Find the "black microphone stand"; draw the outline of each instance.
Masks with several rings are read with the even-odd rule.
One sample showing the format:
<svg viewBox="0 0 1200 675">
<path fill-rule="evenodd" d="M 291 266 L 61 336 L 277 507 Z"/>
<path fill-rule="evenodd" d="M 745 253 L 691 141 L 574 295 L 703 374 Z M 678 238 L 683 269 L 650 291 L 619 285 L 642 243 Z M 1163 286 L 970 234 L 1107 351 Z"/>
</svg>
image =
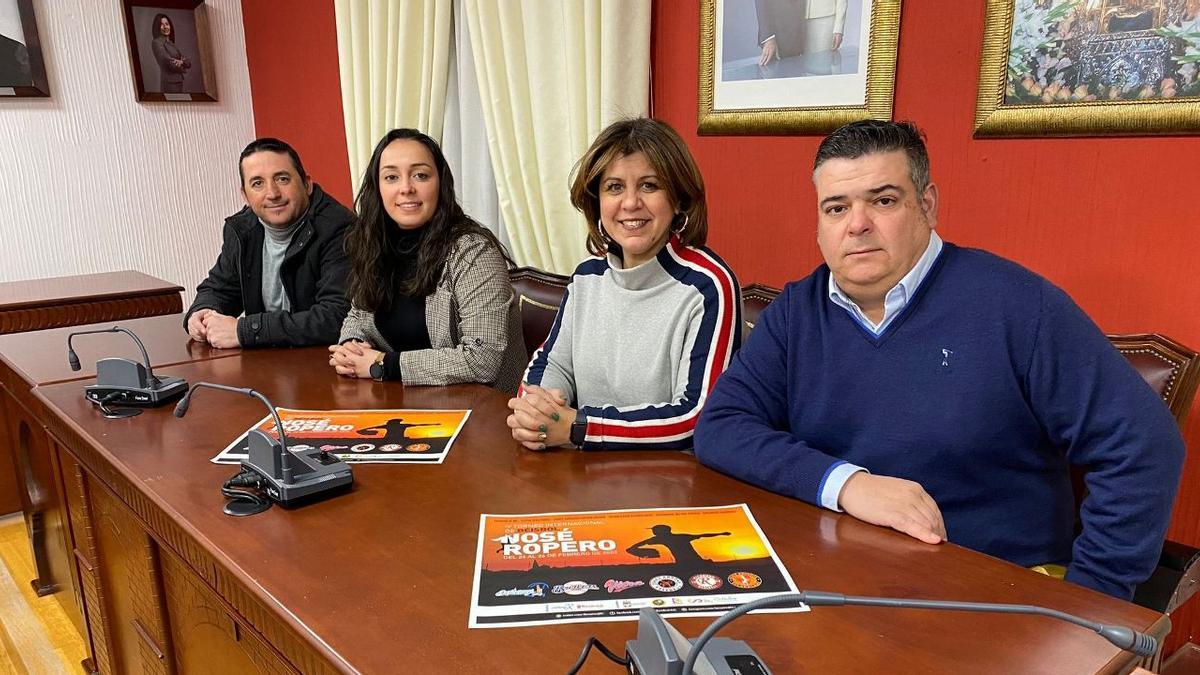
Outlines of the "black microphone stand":
<svg viewBox="0 0 1200 675">
<path fill-rule="evenodd" d="M 248 456 L 241 463 L 243 471 L 225 484 L 222 490 L 232 501 L 224 507 L 227 514 L 236 516 L 251 515 L 266 510 L 271 504 L 265 499 L 259 500 L 240 492 L 233 492 L 237 488 L 258 488 L 272 501 L 277 502 L 286 508 L 294 507 L 350 489 L 353 479 L 350 467 L 334 455 L 318 449 L 289 451 L 283 425 L 275 407 L 266 396 L 252 389 L 235 387 L 205 382 L 196 382 L 178 403 L 174 411 L 175 416 L 181 418 L 186 414 L 195 391 L 200 388 L 211 388 L 256 398 L 266 405 L 275 423 L 279 438 L 278 442 L 258 429 L 253 429 L 247 434 Z"/>
<path fill-rule="evenodd" d="M 141 409 L 133 408 L 114 409 L 107 406 L 112 403 L 147 406 L 155 406 L 163 404 L 187 390 L 187 382 L 181 378 L 154 375 L 150 359 L 143 343 L 134 332 L 119 326 L 113 328 L 79 331 L 69 334 L 67 340 L 69 365 L 73 371 L 79 371 L 81 366 L 78 356 L 73 347 L 73 338 L 77 336 L 107 333 L 124 333 L 134 341 L 141 353 L 142 363 L 123 358 L 104 358 L 96 362 L 96 384 L 85 387 L 84 396 L 98 407 L 106 418 L 122 418 L 135 416 L 141 413 Z"/>
</svg>

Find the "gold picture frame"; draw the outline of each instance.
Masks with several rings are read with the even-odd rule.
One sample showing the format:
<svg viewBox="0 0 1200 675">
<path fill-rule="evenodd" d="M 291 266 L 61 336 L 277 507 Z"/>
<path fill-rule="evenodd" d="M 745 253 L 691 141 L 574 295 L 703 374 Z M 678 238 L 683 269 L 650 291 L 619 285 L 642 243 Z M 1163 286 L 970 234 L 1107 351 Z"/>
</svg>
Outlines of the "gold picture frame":
<svg viewBox="0 0 1200 675">
<path fill-rule="evenodd" d="M 987 0 L 984 37 L 974 128 L 975 137 L 1050 137 L 1200 133 L 1200 41 L 1188 42 L 1189 26 L 1200 25 L 1200 16 L 1184 17 L 1189 3 L 1164 0 Z M 1188 76 L 1172 77 L 1186 63 Z M 1047 64 L 1066 63 L 1061 69 Z"/>
<path fill-rule="evenodd" d="M 726 50 L 725 35 L 730 32 L 725 19 L 735 18 L 745 25 L 747 18 L 741 15 L 725 15 L 732 5 L 744 14 L 748 2 L 758 24 L 763 23 L 763 9 L 755 0 L 701 0 L 701 28 L 699 58 L 699 90 L 698 133 L 704 135 L 736 135 L 813 134 L 826 133 L 848 122 L 864 119 L 888 120 L 892 118 L 901 0 L 827 0 L 841 9 L 837 19 L 844 22 L 847 3 L 854 3 L 849 13 L 858 12 L 858 30 L 837 34 L 837 46 L 826 52 L 841 70 L 826 78 L 824 70 L 797 75 L 764 73 L 774 65 L 785 66 L 787 58 L 767 59 L 768 66 L 752 63 L 741 68 L 750 73 L 738 82 Z M 856 68 L 851 74 L 836 53 L 845 51 L 850 40 L 855 40 L 852 65 Z M 825 91 L 848 100 L 834 102 L 822 99 Z M 867 44 L 865 55 L 858 46 Z M 801 58 L 810 59 L 814 54 L 806 53 Z"/>
</svg>

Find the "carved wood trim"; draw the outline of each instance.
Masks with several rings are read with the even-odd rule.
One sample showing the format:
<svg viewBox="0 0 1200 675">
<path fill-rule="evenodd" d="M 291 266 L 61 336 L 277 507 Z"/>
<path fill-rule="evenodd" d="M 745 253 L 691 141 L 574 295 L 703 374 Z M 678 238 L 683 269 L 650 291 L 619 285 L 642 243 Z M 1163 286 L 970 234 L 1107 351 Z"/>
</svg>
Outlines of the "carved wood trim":
<svg viewBox="0 0 1200 675">
<path fill-rule="evenodd" d="M 63 477 L 76 492 L 80 509 L 70 509 L 73 529 L 76 534 L 76 545 L 77 555 L 87 564 L 79 571 L 85 605 L 86 621 L 89 629 L 94 669 L 103 675 L 113 673 L 111 657 L 113 650 L 107 628 L 108 619 L 104 592 L 95 569 L 97 561 L 93 521 L 86 477 L 81 466 L 76 463 L 70 476 Z M 66 451 L 58 441 L 59 451 Z"/>
<path fill-rule="evenodd" d="M 139 619 L 134 618 L 132 622 L 135 631 L 141 639 L 145 647 L 150 650 L 151 656 L 160 661 L 165 661 L 166 656 L 162 649 L 148 632 Z"/>
<path fill-rule="evenodd" d="M 0 310 L 0 334 L 23 332 L 44 329 L 178 313 L 182 311 L 182 297 L 178 291 L 159 294 L 106 300 L 98 300 L 50 306 L 10 310 Z"/>
<path fill-rule="evenodd" d="M 180 601 L 188 602 L 193 606 L 199 604 L 215 613 L 228 624 L 224 629 L 234 642 L 239 643 L 242 654 L 254 662 L 259 672 L 271 675 L 298 675 L 301 671 L 296 670 L 280 652 L 259 633 L 251 628 L 246 628 L 231 604 L 196 577 L 186 563 L 169 551 L 165 551 L 163 557 L 164 603 L 170 606 L 172 597 L 177 605 Z M 184 593 L 194 593 L 198 597 L 188 598 L 179 596 Z M 171 598 L 164 597 L 169 593 Z"/>
<path fill-rule="evenodd" d="M 58 445 L 43 426 L 39 425 L 39 433 L 43 436 L 51 464 L 54 487 L 58 496 L 57 502 L 59 514 L 61 540 L 60 545 L 67 554 L 68 561 L 73 560 L 78 561 L 73 522 L 70 515 L 68 473 L 64 468 Z M 87 631 L 85 616 L 84 601 L 82 596 L 79 565 L 67 563 L 70 579 L 69 587 L 71 604 L 68 609 L 69 616 L 80 635 L 86 635 Z"/>
<path fill-rule="evenodd" d="M 166 658 L 164 650 L 169 649 L 169 639 L 165 624 L 161 589 L 162 585 L 158 546 L 152 537 L 143 530 L 139 533 L 142 544 L 139 563 L 134 568 L 134 573 L 140 578 L 132 583 L 136 588 L 149 590 L 134 597 L 134 628 L 142 639 L 141 660 L 144 669 L 164 674 L 173 672 L 172 662 Z M 111 495 L 116 501 L 121 502 L 115 495 Z"/>
</svg>

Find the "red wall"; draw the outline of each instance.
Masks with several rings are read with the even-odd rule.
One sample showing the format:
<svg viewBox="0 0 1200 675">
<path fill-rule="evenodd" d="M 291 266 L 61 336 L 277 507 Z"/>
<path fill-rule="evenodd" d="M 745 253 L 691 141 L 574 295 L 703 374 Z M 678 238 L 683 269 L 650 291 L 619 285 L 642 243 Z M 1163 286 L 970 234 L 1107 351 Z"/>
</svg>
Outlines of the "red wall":
<svg viewBox="0 0 1200 675">
<path fill-rule="evenodd" d="M 258 136 L 276 136 L 295 147 L 312 178 L 341 203 L 350 207 L 352 196 L 341 99 L 334 7 L 330 0 L 243 0 L 242 8 L 256 132 Z"/>
<path fill-rule="evenodd" d="M 903 5 L 894 117 L 914 120 L 928 132 L 934 179 L 942 192 L 939 232 L 954 243 L 984 248 L 1022 263 L 1066 289 L 1106 332 L 1160 332 L 1200 349 L 1200 285 L 1195 279 L 1197 169 L 1190 159 L 1200 153 L 1200 137 L 978 140 L 971 137 L 983 24 L 983 2 L 910 2 Z M 755 281 L 778 285 L 806 274 L 821 261 L 815 242 L 815 203 L 809 172 L 817 137 L 700 137 L 696 135 L 699 13 L 697 1 L 654 0 L 653 53 L 655 114 L 679 130 L 697 157 L 707 182 L 712 226 L 710 243 L 734 268 L 743 284 Z M 351 199 L 340 93 L 334 12 L 328 0 L 242 0 L 257 133 L 282 137 L 297 146 L 312 176 L 346 205 Z M 1200 546 L 1200 460 L 1189 458 L 1170 534 L 1177 540 Z M 1200 448 L 1200 403 L 1196 404 L 1184 434 L 1190 449 Z M 1192 636 L 1197 621 L 1176 614 L 1177 632 Z"/>
<path fill-rule="evenodd" d="M 1196 278 L 1198 201 L 1196 156 L 1200 153 L 1200 137 L 973 140 L 972 131 L 984 15 L 984 2 L 905 2 L 902 11 L 894 118 L 915 120 L 927 133 L 934 181 L 941 187 L 940 235 L 958 244 L 987 249 L 1025 265 L 1064 288 L 1107 333 L 1160 332 L 1200 350 L 1200 283 Z M 655 0 L 653 18 L 654 115 L 672 124 L 684 137 L 699 162 L 708 188 L 711 245 L 731 264 L 743 284 L 755 281 L 778 285 L 806 274 L 821 261 L 815 240 L 816 207 L 810 173 L 818 137 L 697 136 L 699 3 Z M 1200 457 L 1189 457 L 1169 536 L 1192 545 L 1200 545 Z M 1200 400 L 1193 407 L 1184 435 L 1191 451 L 1200 450 Z"/>
</svg>

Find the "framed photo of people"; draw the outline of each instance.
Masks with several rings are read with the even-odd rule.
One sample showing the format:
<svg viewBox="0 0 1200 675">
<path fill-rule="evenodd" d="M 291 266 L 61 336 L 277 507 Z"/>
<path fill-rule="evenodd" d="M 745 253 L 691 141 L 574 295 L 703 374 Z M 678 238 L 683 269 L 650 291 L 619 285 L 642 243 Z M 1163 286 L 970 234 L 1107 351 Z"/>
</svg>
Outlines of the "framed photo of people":
<svg viewBox="0 0 1200 675">
<path fill-rule="evenodd" d="M 975 121 L 975 136 L 1074 136 L 1200 133 L 1200 3 L 1193 0 L 987 0 L 984 40 Z"/>
<path fill-rule="evenodd" d="M 700 68 L 698 130 L 702 134 L 821 134 L 858 119 L 891 119 L 892 112 L 901 0 L 701 0 Z"/>
<path fill-rule="evenodd" d="M 203 0 L 122 0 L 136 97 L 140 101 L 218 101 L 207 10 Z"/>
<path fill-rule="evenodd" d="M 0 97 L 48 97 L 50 94 L 32 0 L 0 0 Z"/>
</svg>

